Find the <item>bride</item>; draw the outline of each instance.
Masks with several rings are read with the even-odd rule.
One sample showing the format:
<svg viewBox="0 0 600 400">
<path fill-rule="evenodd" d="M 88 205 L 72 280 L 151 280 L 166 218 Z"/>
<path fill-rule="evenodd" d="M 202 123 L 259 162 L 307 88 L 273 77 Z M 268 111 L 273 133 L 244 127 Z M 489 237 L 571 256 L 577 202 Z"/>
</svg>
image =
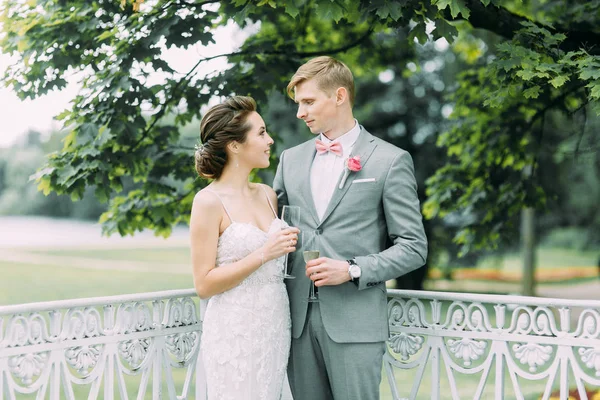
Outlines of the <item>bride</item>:
<svg viewBox="0 0 600 400">
<path fill-rule="evenodd" d="M 251 97 L 235 96 L 211 108 L 203 117 L 200 128 L 201 146 L 195 153 L 196 170 L 201 176 L 213 180 L 208 186 L 196 194 L 193 202 L 190 227 L 194 285 L 201 299 L 209 299 L 204 317 L 201 347 L 206 374 L 208 399 L 272 399 L 291 398 L 285 372 L 290 348 L 290 319 L 287 293 L 281 276 L 283 255 L 295 251 L 299 230 L 295 228 L 284 228 L 276 213 L 277 197 L 268 185 L 249 183 L 249 175 L 254 168 L 268 168 L 272 141 L 266 130 L 264 121 L 256 111 L 255 101 Z"/>
</svg>

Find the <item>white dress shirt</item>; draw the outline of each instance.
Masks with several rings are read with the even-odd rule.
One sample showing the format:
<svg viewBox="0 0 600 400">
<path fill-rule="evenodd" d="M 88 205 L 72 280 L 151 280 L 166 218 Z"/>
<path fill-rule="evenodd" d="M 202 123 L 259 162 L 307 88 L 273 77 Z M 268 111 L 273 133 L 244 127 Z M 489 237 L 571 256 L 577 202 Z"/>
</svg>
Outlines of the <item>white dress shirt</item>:
<svg viewBox="0 0 600 400">
<path fill-rule="evenodd" d="M 360 133 L 360 126 L 355 119 L 355 124 L 352 129 L 333 141 L 321 134 L 319 139 L 328 144 L 334 142 L 338 142 L 342 145 L 343 153 L 341 157 L 329 152 L 321 154 L 317 153 L 312 163 L 310 177 L 312 196 L 319 219 L 322 219 L 335 190 L 338 182 L 345 169 L 346 161 L 349 157 Z"/>
</svg>

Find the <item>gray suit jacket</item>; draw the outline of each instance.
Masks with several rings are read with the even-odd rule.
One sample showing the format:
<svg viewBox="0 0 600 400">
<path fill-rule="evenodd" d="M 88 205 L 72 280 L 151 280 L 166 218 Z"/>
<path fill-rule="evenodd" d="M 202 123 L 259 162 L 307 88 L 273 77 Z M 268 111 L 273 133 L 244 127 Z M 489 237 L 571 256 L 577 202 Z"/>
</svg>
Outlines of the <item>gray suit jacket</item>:
<svg viewBox="0 0 600 400">
<path fill-rule="evenodd" d="M 301 208 L 300 231 L 313 232 L 315 243 L 309 246 L 320 250 L 321 256 L 342 260 L 355 258 L 362 271 L 359 285 L 349 282 L 336 286 L 323 286 L 318 289 L 323 324 L 331 339 L 341 343 L 386 341 L 388 336 L 387 300 L 385 282 L 407 273 L 424 265 L 427 255 L 427 243 L 422 222 L 412 159 L 409 153 L 373 136 L 361 126 L 361 132 L 353 149 L 352 156 L 360 155 L 362 171 L 350 172 L 343 188 L 338 190 L 341 176 L 323 218 L 319 221 L 314 205 L 310 182 L 310 169 L 316 153 L 314 139 L 282 152 L 273 185 L 278 197 L 278 206 L 295 205 Z M 303 247 L 288 256 L 296 279 L 286 280 L 290 302 L 292 322 L 292 336 L 297 339 L 301 335 L 306 319 L 310 281 L 305 274 L 305 263 L 302 256 Z"/>
</svg>

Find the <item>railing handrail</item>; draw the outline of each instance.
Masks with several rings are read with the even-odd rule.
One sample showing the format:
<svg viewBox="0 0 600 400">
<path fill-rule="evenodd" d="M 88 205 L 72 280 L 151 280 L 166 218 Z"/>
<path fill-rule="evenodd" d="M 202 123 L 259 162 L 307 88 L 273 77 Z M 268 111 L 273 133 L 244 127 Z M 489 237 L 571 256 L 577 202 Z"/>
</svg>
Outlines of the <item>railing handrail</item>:
<svg viewBox="0 0 600 400">
<path fill-rule="evenodd" d="M 461 300 L 484 303 L 501 303 L 514 304 L 519 303 L 540 306 L 555 306 L 559 305 L 571 307 L 591 307 L 600 309 L 600 300 L 584 300 L 553 298 L 544 298 L 528 296 L 468 293 L 388 289 L 388 294 L 411 298 L 447 301 Z M 135 301 L 148 301 L 178 297 L 196 296 L 196 290 L 190 288 L 141 293 L 62 300 L 26 303 L 21 304 L 0 306 L 0 315 L 16 314 L 26 312 L 37 312 L 76 307 L 86 307 L 101 304 L 110 304 Z"/>
<path fill-rule="evenodd" d="M 180 297 L 187 297 L 196 296 L 196 291 L 193 289 L 180 289 L 119 295 L 72 299 L 42 302 L 36 302 L 13 305 L 0 306 L 0 316 L 11 314 L 18 314 L 26 312 L 38 312 L 49 311 L 58 309 L 86 307 L 102 304 L 110 304 L 131 302 L 138 301 L 149 301 L 166 299 Z"/>
<path fill-rule="evenodd" d="M 554 298 L 545 298 L 529 296 L 508 295 L 488 294 L 470 293 L 426 291 L 410 290 L 388 289 L 388 294 L 403 297 L 433 300 L 453 301 L 462 300 L 481 303 L 491 303 L 524 304 L 536 306 L 559 306 L 595 308 L 600 308 L 600 300 L 582 300 Z"/>
</svg>

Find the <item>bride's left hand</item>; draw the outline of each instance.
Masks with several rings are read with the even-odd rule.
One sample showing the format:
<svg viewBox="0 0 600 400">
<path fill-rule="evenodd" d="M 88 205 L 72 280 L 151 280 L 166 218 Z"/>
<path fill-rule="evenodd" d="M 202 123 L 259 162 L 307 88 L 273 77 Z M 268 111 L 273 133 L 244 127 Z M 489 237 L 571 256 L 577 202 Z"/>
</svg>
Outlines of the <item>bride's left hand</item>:
<svg viewBox="0 0 600 400">
<path fill-rule="evenodd" d="M 306 276 L 315 282 L 315 286 L 319 287 L 322 286 L 335 286 L 350 281 L 350 276 L 348 272 L 349 265 L 346 261 L 336 260 L 325 257 L 321 257 L 310 261 L 306 265 Z"/>
</svg>

